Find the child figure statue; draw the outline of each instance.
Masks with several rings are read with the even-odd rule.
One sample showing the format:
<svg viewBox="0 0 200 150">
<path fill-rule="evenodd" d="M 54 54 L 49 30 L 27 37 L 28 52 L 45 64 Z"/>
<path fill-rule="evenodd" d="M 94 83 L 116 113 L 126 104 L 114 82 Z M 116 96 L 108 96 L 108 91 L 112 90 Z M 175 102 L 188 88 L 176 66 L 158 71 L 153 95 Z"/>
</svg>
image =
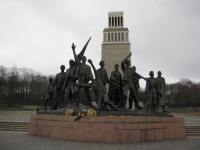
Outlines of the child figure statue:
<svg viewBox="0 0 200 150">
<path fill-rule="evenodd" d="M 53 79 L 51 78 L 49 78 L 49 82 L 47 88 L 45 90 L 44 97 L 43 95 L 44 108 L 43 108 L 46 112 L 47 106 L 47 102 L 50 101 L 50 111 L 52 109 L 52 105 L 53 91 Z"/>
</svg>

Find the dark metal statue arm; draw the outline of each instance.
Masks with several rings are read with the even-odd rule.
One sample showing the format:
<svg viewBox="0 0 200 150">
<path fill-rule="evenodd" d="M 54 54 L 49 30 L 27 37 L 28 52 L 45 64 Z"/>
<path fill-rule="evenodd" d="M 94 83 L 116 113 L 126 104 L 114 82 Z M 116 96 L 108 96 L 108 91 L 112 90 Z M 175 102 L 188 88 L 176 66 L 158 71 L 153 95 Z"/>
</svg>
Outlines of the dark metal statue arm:
<svg viewBox="0 0 200 150">
<path fill-rule="evenodd" d="M 74 56 L 75 61 L 77 65 L 80 65 L 80 61 L 77 56 L 75 51 L 76 45 L 75 46 L 73 42 L 72 44 L 72 48 Z"/>
<path fill-rule="evenodd" d="M 121 67 L 124 73 L 125 65 L 125 61 L 132 55 L 132 51 L 121 63 Z"/>
<path fill-rule="evenodd" d="M 132 54 L 132 51 L 131 53 L 120 63 L 124 63 Z"/>
</svg>

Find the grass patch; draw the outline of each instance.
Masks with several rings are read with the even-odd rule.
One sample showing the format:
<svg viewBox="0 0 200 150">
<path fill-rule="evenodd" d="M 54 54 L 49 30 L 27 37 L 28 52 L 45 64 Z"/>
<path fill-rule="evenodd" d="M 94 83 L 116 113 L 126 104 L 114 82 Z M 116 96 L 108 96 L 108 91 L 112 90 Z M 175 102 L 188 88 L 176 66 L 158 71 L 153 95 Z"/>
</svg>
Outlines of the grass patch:
<svg viewBox="0 0 200 150">
<path fill-rule="evenodd" d="M 6 107 L 2 106 L 4 107 L 0 107 L 0 110 L 13 111 L 29 111 L 33 109 L 31 109 L 20 107 Z"/>
</svg>

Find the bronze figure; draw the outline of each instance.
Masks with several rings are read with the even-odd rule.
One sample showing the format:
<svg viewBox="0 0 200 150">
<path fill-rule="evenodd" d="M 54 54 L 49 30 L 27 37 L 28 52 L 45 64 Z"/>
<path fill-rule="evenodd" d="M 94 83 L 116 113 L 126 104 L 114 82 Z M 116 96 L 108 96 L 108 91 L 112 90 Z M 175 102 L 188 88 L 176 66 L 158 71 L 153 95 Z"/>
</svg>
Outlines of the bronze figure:
<svg viewBox="0 0 200 150">
<path fill-rule="evenodd" d="M 72 48 L 76 64 L 78 65 L 78 70 L 76 76 L 77 80 L 78 78 L 78 83 L 82 84 L 90 82 L 89 81 L 89 76 L 92 76 L 92 74 L 90 66 L 86 64 L 87 59 L 84 55 L 82 58 L 82 62 L 80 62 L 80 61 L 76 54 L 75 50 L 75 46 L 73 43 Z M 87 98 L 87 102 L 84 103 L 88 103 L 91 107 L 93 107 L 92 100 L 91 102 L 90 92 L 88 87 L 84 87 L 85 93 Z M 75 89 L 75 93 L 77 105 L 80 101 L 79 92 L 82 87 L 81 86 L 77 86 Z"/>
<path fill-rule="evenodd" d="M 65 78 L 65 74 L 64 69 L 65 71 L 65 66 L 63 65 L 60 66 L 61 72 L 57 74 L 53 82 L 53 87 L 57 86 L 56 87 L 56 95 L 55 99 L 56 101 L 53 107 L 53 110 L 57 110 L 58 101 L 57 99 L 59 96 L 63 87 L 64 82 Z M 63 93 L 60 100 L 60 108 L 62 108 L 64 104 L 64 93 Z"/>
<path fill-rule="evenodd" d="M 117 64 L 115 64 L 115 70 L 111 72 L 111 74 L 109 86 L 109 91 L 108 95 L 110 99 L 114 105 L 118 105 L 122 96 L 123 90 L 123 85 L 122 76 L 120 72 L 118 71 L 119 65 Z"/>
</svg>

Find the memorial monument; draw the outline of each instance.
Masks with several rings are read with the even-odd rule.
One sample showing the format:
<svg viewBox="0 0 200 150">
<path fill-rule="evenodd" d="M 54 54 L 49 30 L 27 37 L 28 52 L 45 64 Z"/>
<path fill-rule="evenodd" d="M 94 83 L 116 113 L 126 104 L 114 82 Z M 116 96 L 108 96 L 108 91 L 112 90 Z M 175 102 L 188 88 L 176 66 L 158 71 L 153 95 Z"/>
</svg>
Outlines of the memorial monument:
<svg viewBox="0 0 200 150">
<path fill-rule="evenodd" d="M 130 51 L 130 44 L 128 41 L 128 29 L 123 27 L 123 12 L 113 12 L 109 14 L 108 22 L 109 28 L 104 30 L 104 42 L 102 45 L 102 58 L 105 58 L 100 62 L 101 70 L 97 71 L 90 57 L 88 60 L 89 65 L 86 64 L 87 59 L 84 53 L 91 37 L 87 42 L 81 52 L 77 55 L 75 50 L 76 46 L 72 42 L 72 51 L 75 61 L 70 59 L 70 67 L 65 73 L 64 71 L 65 67 L 61 66 L 61 73 L 58 73 L 53 82 L 53 86 L 56 86 L 56 98 L 54 104 L 54 110 L 37 109 L 37 115 L 32 115 L 30 121 L 29 134 L 62 139 L 89 142 L 127 143 L 170 139 L 179 138 L 185 138 L 185 127 L 184 118 L 176 118 L 169 112 L 165 111 L 164 107 L 165 85 L 165 80 L 161 76 L 161 71 L 158 72 L 158 77 L 154 78 L 153 70 L 149 72 L 150 78 L 145 78 L 137 73 L 135 71 L 131 66 L 130 57 L 132 53 Z M 139 105 L 134 82 L 137 75 L 137 81 L 141 78 L 147 81 L 148 108 L 152 111 L 148 111 Z M 70 102 L 67 106 L 60 105 L 60 109 L 56 110 L 57 104 L 61 98 L 61 105 L 65 89 L 70 93 L 67 95 L 74 99 L 74 103 Z M 129 90 L 135 102 L 136 108 L 135 110 L 130 110 L 126 108 L 127 95 Z M 84 87 L 87 98 L 88 105 L 80 104 L 79 90 Z M 121 56 L 120 57 L 113 55 L 111 59 L 107 59 L 106 57 L 110 57 L 112 53 L 108 54 L 109 48 L 111 53 L 112 52 L 117 49 L 116 53 Z M 109 93 L 106 89 L 105 84 L 109 82 L 108 77 L 110 77 Z M 95 108 L 91 102 L 92 98 L 99 104 Z M 157 108 L 160 104 L 163 108 L 163 112 L 158 112 Z M 107 77 L 105 69 L 108 73 L 113 70 L 111 77 L 109 73 Z M 119 69 L 119 64 L 121 64 L 121 73 L 117 70 Z M 92 68 L 94 72 L 94 78 L 91 69 Z M 112 64 L 112 68 L 108 66 Z M 52 90 L 47 91 L 52 93 Z M 115 105 L 119 106 L 116 109 Z M 114 49 L 116 45 L 118 48 Z M 113 69 L 115 65 L 115 72 Z M 51 85 L 52 81 L 48 84 Z"/>
</svg>

